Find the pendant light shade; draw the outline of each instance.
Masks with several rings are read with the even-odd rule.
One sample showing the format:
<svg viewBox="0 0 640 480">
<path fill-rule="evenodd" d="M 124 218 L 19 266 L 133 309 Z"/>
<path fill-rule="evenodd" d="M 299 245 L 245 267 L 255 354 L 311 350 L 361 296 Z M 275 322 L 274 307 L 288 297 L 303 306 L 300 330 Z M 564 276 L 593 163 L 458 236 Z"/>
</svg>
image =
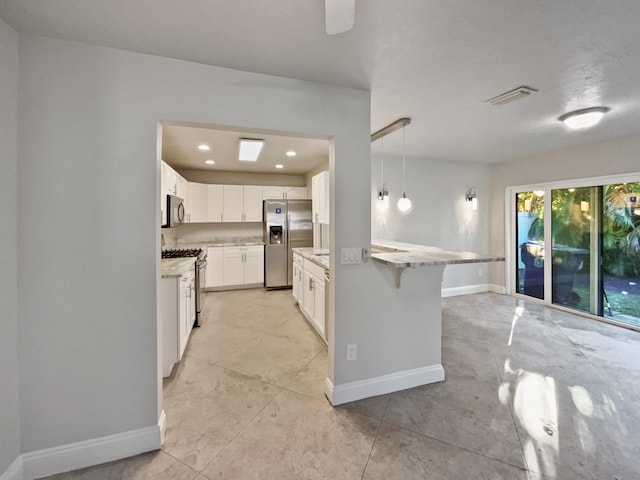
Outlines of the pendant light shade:
<svg viewBox="0 0 640 480">
<path fill-rule="evenodd" d="M 412 206 L 412 203 L 410 199 L 406 197 L 406 195 L 403 191 L 403 196 L 398 200 L 397 205 L 398 209 L 403 213 L 407 213 L 411 210 Z"/>
</svg>

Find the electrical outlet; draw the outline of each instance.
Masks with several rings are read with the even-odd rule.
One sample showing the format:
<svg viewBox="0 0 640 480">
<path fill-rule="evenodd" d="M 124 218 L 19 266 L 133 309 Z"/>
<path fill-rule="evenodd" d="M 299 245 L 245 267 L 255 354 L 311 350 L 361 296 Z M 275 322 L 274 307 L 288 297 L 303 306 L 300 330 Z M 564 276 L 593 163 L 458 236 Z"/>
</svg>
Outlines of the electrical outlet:
<svg viewBox="0 0 640 480">
<path fill-rule="evenodd" d="M 357 344 L 349 344 L 347 345 L 346 354 L 346 359 L 347 361 L 351 361 L 356 360 L 357 354 Z"/>
<path fill-rule="evenodd" d="M 341 264 L 360 264 L 362 261 L 362 248 L 341 248 Z"/>
</svg>

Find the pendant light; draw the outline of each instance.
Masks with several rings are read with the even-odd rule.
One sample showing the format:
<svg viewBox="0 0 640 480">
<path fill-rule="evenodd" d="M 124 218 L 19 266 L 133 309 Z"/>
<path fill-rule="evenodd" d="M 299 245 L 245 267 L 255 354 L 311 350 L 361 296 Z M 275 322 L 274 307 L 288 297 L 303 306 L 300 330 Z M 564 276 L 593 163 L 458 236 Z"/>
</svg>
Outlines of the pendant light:
<svg viewBox="0 0 640 480">
<path fill-rule="evenodd" d="M 406 195 L 405 191 L 406 177 L 406 170 L 405 147 L 405 129 L 404 125 L 402 129 L 403 133 L 403 192 L 402 197 L 398 200 L 397 205 L 399 211 L 403 214 L 407 214 L 411 211 L 412 207 L 412 203 L 410 199 Z"/>
<path fill-rule="evenodd" d="M 376 203 L 376 207 L 378 211 L 383 212 L 388 209 L 389 197 L 388 191 L 386 189 L 386 185 L 384 182 L 384 162 L 383 149 L 384 151 L 383 142 L 383 138 L 381 138 L 381 172 L 380 181 L 381 189 L 378 193 L 378 197 Z"/>
</svg>

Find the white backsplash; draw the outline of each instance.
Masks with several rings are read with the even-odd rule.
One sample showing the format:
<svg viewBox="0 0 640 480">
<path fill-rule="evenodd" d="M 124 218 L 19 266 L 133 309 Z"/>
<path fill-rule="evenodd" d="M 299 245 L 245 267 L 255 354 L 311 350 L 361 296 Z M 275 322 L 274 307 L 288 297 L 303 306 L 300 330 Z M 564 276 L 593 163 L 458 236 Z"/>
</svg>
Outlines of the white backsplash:
<svg viewBox="0 0 640 480">
<path fill-rule="evenodd" d="M 261 237 L 263 234 L 261 222 L 248 222 L 244 223 L 202 223 L 184 224 L 172 229 L 177 244 L 184 243 L 190 243 L 205 242 L 211 240 L 224 238 L 253 237 Z"/>
</svg>

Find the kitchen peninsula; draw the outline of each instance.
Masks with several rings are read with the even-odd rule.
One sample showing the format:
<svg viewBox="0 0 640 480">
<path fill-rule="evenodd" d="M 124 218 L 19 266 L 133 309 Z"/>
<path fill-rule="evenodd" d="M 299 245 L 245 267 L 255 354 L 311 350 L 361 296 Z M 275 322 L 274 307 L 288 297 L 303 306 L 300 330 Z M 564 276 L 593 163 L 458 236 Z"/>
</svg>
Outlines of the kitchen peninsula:
<svg viewBox="0 0 640 480">
<path fill-rule="evenodd" d="M 441 295 L 443 274 L 447 265 L 458 264 L 504 262 L 504 257 L 467 252 L 446 250 L 434 247 L 387 240 L 373 240 L 371 246 L 371 263 L 374 268 L 372 275 L 379 278 L 368 283 L 368 293 L 377 299 L 375 309 L 364 303 L 360 314 L 370 319 L 370 327 L 375 334 L 367 335 L 358 353 L 365 358 L 353 375 L 358 377 L 334 385 L 330 378 L 326 381 L 325 392 L 332 404 L 336 405 L 445 380 L 445 373 L 442 364 L 442 324 Z M 346 341 L 344 345 L 336 345 L 336 351 L 346 351 Z"/>
</svg>

